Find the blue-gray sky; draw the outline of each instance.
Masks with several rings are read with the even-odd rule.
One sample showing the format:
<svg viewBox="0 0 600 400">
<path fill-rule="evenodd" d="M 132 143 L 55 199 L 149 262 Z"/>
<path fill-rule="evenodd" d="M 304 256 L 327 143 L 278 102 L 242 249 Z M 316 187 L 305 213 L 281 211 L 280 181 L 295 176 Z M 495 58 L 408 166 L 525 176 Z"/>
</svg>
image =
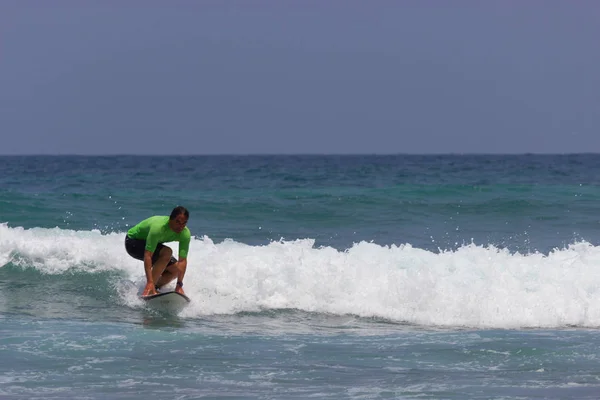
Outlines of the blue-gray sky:
<svg viewBox="0 0 600 400">
<path fill-rule="evenodd" d="M 211 154 L 370 153 L 545 153 L 600 152 L 600 1 L 327 1 L 78 1 L 1 1 L 0 6 L 0 154 Z"/>
</svg>

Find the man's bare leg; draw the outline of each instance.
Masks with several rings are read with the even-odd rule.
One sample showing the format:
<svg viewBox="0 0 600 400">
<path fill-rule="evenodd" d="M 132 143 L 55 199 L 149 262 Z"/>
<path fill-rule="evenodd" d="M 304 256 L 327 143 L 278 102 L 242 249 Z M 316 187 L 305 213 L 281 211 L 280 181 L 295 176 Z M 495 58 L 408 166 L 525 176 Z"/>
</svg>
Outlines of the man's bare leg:
<svg viewBox="0 0 600 400">
<path fill-rule="evenodd" d="M 172 254 L 172 249 L 167 246 L 163 246 L 160 252 L 157 260 L 154 264 L 152 270 L 152 278 L 154 283 L 157 287 L 161 286 L 159 283 L 161 276 L 165 270 L 169 261 L 170 261 Z"/>
<path fill-rule="evenodd" d="M 176 268 L 174 264 L 172 264 L 168 266 L 155 284 L 156 287 L 159 288 L 165 285 L 166 285 L 175 279 L 176 279 L 179 274 L 179 272 L 177 268 Z"/>
</svg>

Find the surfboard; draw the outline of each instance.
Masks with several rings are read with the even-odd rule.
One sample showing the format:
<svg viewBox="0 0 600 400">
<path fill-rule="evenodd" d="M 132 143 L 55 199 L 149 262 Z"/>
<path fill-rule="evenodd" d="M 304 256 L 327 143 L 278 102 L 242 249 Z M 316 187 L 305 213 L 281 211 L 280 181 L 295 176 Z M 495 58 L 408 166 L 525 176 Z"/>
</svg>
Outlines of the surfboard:
<svg viewBox="0 0 600 400">
<path fill-rule="evenodd" d="M 148 306 L 159 311 L 169 313 L 178 313 L 184 309 L 191 301 L 186 295 L 180 294 L 174 291 L 168 292 L 163 292 L 153 295 L 141 297 L 141 299 L 145 301 Z"/>
</svg>

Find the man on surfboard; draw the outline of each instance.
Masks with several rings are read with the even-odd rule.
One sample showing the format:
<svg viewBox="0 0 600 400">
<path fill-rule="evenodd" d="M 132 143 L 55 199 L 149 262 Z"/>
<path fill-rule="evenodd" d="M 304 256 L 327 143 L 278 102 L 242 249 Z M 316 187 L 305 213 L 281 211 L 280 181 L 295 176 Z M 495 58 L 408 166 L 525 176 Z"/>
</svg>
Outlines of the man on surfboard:
<svg viewBox="0 0 600 400">
<path fill-rule="evenodd" d="M 133 257 L 144 262 L 144 266 L 147 282 L 141 296 L 147 296 L 157 294 L 157 289 L 177 278 L 176 293 L 185 294 L 183 290 L 183 280 L 187 265 L 187 257 L 191 235 L 190 230 L 186 227 L 189 217 L 189 212 L 183 205 L 174 208 L 169 216 L 152 216 L 142 221 L 128 230 L 125 240 L 125 247 L 128 254 Z M 175 241 L 179 242 L 178 261 L 172 256 L 172 249 L 162 243 Z"/>
</svg>

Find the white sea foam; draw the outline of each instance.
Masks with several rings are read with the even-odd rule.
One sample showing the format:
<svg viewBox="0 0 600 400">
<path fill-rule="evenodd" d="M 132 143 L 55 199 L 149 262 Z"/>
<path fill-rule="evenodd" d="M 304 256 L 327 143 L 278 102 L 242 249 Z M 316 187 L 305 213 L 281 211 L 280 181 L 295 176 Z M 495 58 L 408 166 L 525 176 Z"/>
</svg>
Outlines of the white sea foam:
<svg viewBox="0 0 600 400">
<path fill-rule="evenodd" d="M 467 245 L 456 250 L 439 253 L 413 247 L 409 244 L 391 247 L 362 242 L 345 251 L 328 248 L 315 248 L 311 239 L 272 243 L 264 246 L 252 246 L 229 240 L 215 244 L 209 237 L 192 239 L 185 282 L 185 291 L 193 300 L 182 316 L 195 317 L 210 314 L 281 309 L 297 309 L 314 312 L 374 317 L 425 325 L 490 327 L 509 328 L 515 327 L 600 326 L 600 248 L 583 242 L 545 254 L 520 254 L 490 246 Z M 34 268 L 46 274 L 62 274 L 73 269 L 91 273 L 109 270 L 118 271 L 124 278 L 117 291 L 123 304 L 131 306 L 139 305 L 137 294 L 143 279 L 142 263 L 127 256 L 123 244 L 123 234 L 102 235 L 99 231 L 79 231 L 36 228 L 32 229 L 12 228 L 0 224 L 0 268 L 10 262 L 25 268 Z"/>
</svg>

